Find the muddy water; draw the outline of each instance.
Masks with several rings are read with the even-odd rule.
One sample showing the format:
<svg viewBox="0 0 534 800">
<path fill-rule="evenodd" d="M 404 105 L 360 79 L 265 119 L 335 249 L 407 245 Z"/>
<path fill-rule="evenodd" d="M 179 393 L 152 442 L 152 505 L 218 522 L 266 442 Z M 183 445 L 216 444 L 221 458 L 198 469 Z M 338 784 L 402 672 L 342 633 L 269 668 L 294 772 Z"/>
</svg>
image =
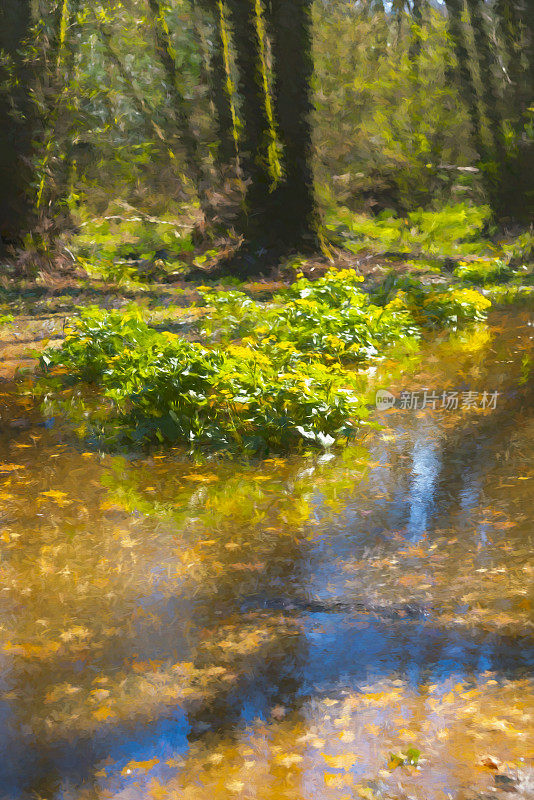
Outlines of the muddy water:
<svg viewBox="0 0 534 800">
<path fill-rule="evenodd" d="M 534 639 L 531 612 L 534 425 L 532 367 L 534 331 L 532 314 L 515 310 L 494 316 L 489 327 L 436 343 L 400 364 L 388 360 L 370 377 L 375 385 L 393 391 L 460 391 L 459 409 L 396 408 L 373 415 L 384 427 L 369 431 L 340 454 L 269 460 L 260 464 L 191 464 L 177 451 L 140 458 L 102 454 L 78 442 L 60 420 L 44 421 L 12 383 L 1 384 L 0 495 L 0 797 L 57 800 L 250 798 L 300 800 L 364 798 L 415 798 L 419 800 L 534 797 L 533 704 Z M 461 408 L 466 392 L 498 392 L 495 409 Z"/>
</svg>

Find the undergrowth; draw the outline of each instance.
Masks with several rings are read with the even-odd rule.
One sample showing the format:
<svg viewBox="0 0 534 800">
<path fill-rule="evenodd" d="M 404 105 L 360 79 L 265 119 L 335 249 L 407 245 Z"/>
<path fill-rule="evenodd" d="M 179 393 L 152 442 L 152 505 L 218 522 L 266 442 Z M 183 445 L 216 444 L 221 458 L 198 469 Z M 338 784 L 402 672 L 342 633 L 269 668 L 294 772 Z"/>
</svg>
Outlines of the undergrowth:
<svg viewBox="0 0 534 800">
<path fill-rule="evenodd" d="M 98 384 L 109 404 L 109 419 L 120 423 L 120 435 L 136 442 L 159 440 L 255 451 L 290 448 L 303 441 L 327 447 L 340 437 L 350 436 L 358 423 L 367 416 L 366 408 L 347 385 L 347 376 L 320 363 L 280 370 L 280 363 L 253 346 L 231 346 L 226 349 L 210 349 L 170 333 L 155 331 L 144 322 L 136 309 L 106 312 L 96 308 L 82 310 L 70 329 L 61 350 L 48 351 L 41 359 L 49 374 L 57 377 L 63 387 L 80 382 Z"/>
<path fill-rule="evenodd" d="M 193 342 L 169 332 L 154 329 L 146 322 L 138 306 L 107 312 L 94 307 L 82 309 L 67 329 L 65 341 L 58 350 L 48 349 L 41 358 L 47 396 L 72 411 L 77 387 L 94 385 L 97 392 L 79 393 L 81 430 L 141 444 L 150 441 L 187 443 L 191 445 L 259 453 L 311 446 L 326 448 L 352 436 L 368 415 L 364 400 L 355 392 L 356 378 L 355 366 L 380 356 L 394 341 L 416 341 L 425 326 L 454 326 L 483 319 L 490 301 L 474 290 L 423 287 L 415 281 L 391 282 L 374 297 L 361 290 L 361 277 L 349 271 L 331 271 L 314 283 L 302 277 L 267 303 L 259 303 L 237 290 L 219 291 L 205 287 L 200 290 L 204 308 L 199 327 L 204 342 Z"/>
</svg>

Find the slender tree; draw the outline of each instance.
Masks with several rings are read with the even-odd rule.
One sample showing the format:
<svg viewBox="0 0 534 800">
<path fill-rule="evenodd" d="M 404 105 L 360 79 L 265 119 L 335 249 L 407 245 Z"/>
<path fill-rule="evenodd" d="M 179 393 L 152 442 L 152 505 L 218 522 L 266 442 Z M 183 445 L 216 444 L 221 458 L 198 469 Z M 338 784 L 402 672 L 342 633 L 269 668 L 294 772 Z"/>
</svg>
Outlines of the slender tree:
<svg viewBox="0 0 534 800">
<path fill-rule="evenodd" d="M 419 66 L 419 60 L 421 51 L 422 41 L 423 14 L 422 5 L 422 0 L 413 0 L 411 9 L 413 21 L 412 32 L 412 37 L 409 48 L 409 58 L 413 68 L 414 74 L 417 74 Z"/>
<path fill-rule="evenodd" d="M 37 190 L 36 209 L 39 214 L 47 214 L 52 225 L 49 224 L 47 236 L 49 240 L 65 225 L 70 216 L 67 207 L 67 200 L 71 187 L 71 174 L 73 155 L 73 145 L 80 122 L 78 110 L 79 99 L 75 90 L 76 58 L 78 48 L 80 0 L 62 0 L 57 24 L 56 45 L 53 51 L 53 74 L 49 82 L 51 86 L 48 110 L 43 125 L 45 137 L 40 179 Z"/>
<path fill-rule="evenodd" d="M 264 246 L 268 237 L 270 225 L 269 214 L 271 189 L 277 177 L 273 172 L 270 150 L 273 134 L 273 123 L 266 78 L 261 27 L 258 23 L 258 3 L 253 0 L 228 0 L 228 5 L 236 63 L 238 74 L 237 87 L 240 99 L 239 113 L 242 126 L 240 145 L 240 161 L 246 188 L 245 204 L 241 221 L 241 229 L 252 248 Z"/>
<path fill-rule="evenodd" d="M 499 168 L 504 165 L 505 157 L 505 149 L 502 119 L 499 109 L 499 101 L 495 78 L 495 56 L 491 46 L 487 29 L 487 24 L 483 11 L 483 0 L 467 0 L 474 40 L 475 49 L 478 61 L 481 78 L 481 96 L 492 142 L 495 157 Z"/>
<path fill-rule="evenodd" d="M 207 181 L 203 165 L 198 139 L 194 131 L 191 120 L 189 106 L 184 96 L 176 63 L 176 57 L 169 29 L 160 0 L 148 0 L 153 19 L 156 51 L 164 70 L 167 80 L 167 86 L 171 99 L 180 139 L 184 148 L 187 170 L 196 189 L 206 222 L 210 222 L 213 216 L 213 211 L 207 193 Z"/>
<path fill-rule="evenodd" d="M 460 92 L 468 111 L 473 142 L 480 158 L 485 159 L 487 153 L 483 136 L 482 123 L 476 88 L 470 66 L 470 60 L 462 17 L 462 4 L 460 0 L 445 0 L 448 16 L 448 23 L 449 33 L 452 41 L 457 64 Z"/>
<path fill-rule="evenodd" d="M 508 117 L 517 123 L 517 115 L 520 111 L 521 105 L 521 33 L 519 28 L 517 12 L 514 0 L 497 0 L 494 7 L 497 23 L 497 27 L 503 47 L 506 69 L 510 87 L 506 93 L 508 99 L 507 106 Z"/>
<path fill-rule="evenodd" d="M 231 79 L 229 72 L 227 34 L 225 12 L 223 3 L 215 0 L 199 0 L 198 4 L 210 23 L 210 33 L 209 40 L 205 42 L 207 66 L 207 80 L 213 112 L 217 139 L 216 160 L 219 168 L 236 161 L 235 114 L 233 106 Z M 197 27 L 204 43 L 205 37 L 201 30 L 202 22 L 197 19 Z"/>
<path fill-rule="evenodd" d="M 269 17 L 270 23 L 271 47 L 274 60 L 274 99 L 276 120 L 282 147 L 282 179 L 275 191 L 273 198 L 273 222 L 283 246 L 298 249 L 316 249 L 318 245 L 318 224 L 312 166 L 312 131 L 310 118 L 313 106 L 311 81 L 313 76 L 311 0 L 271 0 Z"/>
<path fill-rule="evenodd" d="M 32 217 L 32 204 L 31 197 L 34 174 L 31 166 L 32 142 L 34 131 L 34 119 L 31 99 L 32 69 L 24 54 L 24 47 L 30 35 L 32 23 L 31 0 L 4 0 L 0 6 L 0 248 L 19 243 L 31 225 Z"/>
</svg>

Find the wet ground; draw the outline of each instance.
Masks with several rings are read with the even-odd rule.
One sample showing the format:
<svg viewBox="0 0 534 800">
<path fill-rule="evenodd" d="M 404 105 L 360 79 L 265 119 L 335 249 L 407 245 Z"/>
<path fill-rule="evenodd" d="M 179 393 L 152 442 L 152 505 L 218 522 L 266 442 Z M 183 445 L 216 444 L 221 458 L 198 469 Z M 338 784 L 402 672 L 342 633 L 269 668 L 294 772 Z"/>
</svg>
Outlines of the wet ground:
<svg viewBox="0 0 534 800">
<path fill-rule="evenodd" d="M 268 460 L 252 464 L 186 461 L 179 450 L 146 457 L 103 454 L 80 442 L 61 420 L 43 421 L 21 383 L 0 384 L 0 759 L 0 798 L 60 800 L 232 800 L 346 800 L 357 797 L 429 800 L 534 797 L 533 705 L 534 629 L 532 620 L 534 431 L 533 379 L 534 315 L 522 309 L 493 314 L 489 326 L 425 346 L 419 356 L 383 363 L 366 377 L 391 392 L 435 390 L 437 408 L 396 408 L 374 414 L 382 424 L 339 453 Z M 15 329 L 22 340 L 60 332 L 59 321 L 26 320 Z M 494 408 L 469 407 L 468 393 L 498 392 Z M 15 364 L 22 351 L 4 333 L 3 359 Z M 459 391 L 459 409 L 441 409 L 442 392 Z"/>
</svg>

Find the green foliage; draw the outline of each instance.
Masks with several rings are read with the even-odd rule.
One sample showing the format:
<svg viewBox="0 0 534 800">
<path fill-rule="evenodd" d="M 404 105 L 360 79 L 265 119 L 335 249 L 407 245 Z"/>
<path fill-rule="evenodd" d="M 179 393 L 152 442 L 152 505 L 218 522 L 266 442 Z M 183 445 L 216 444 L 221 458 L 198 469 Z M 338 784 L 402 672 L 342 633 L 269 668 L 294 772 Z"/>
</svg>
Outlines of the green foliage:
<svg viewBox="0 0 534 800">
<path fill-rule="evenodd" d="M 437 211 L 418 210 L 407 214 L 406 217 L 398 217 L 392 212 L 384 212 L 375 218 L 353 213 L 345 208 L 331 210 L 327 221 L 327 228 L 339 237 L 343 246 L 355 253 L 368 249 L 380 252 L 393 251 L 404 253 L 423 253 L 429 256 L 437 255 L 448 256 L 459 254 L 477 253 L 491 247 L 490 243 L 480 238 L 488 223 L 490 212 L 488 206 L 475 206 L 463 203 L 447 205 Z"/>
<path fill-rule="evenodd" d="M 167 265 L 174 270 L 182 257 L 193 250 L 190 234 L 185 232 L 176 222 L 167 219 L 149 220 L 139 217 L 130 219 L 111 214 L 110 217 L 90 219 L 84 223 L 80 233 L 73 238 L 72 247 L 75 254 L 89 272 L 95 272 L 105 279 L 119 282 L 134 279 L 140 275 L 136 265 L 136 261 L 158 262 L 163 268 Z"/>
<path fill-rule="evenodd" d="M 454 328 L 471 323 L 485 321 L 491 303 L 489 299 L 473 289 L 452 287 L 441 289 L 425 287 L 416 281 L 408 279 L 401 283 L 404 287 L 398 291 L 386 308 L 393 309 L 408 308 L 418 324 L 424 327 L 441 327 Z"/>
<path fill-rule="evenodd" d="M 532 264 L 534 257 L 534 230 L 530 230 L 524 231 L 511 241 L 502 244 L 502 248 L 507 261 L 515 264 L 522 265 Z"/>
<path fill-rule="evenodd" d="M 469 143 L 469 123 L 455 84 L 448 76 L 453 55 L 446 29 L 446 16 L 440 11 L 426 6 L 421 31 L 423 47 L 415 65 L 408 54 L 413 40 L 410 17 L 401 11 L 389 13 L 378 5 L 316 3 L 315 71 L 317 86 L 315 136 L 319 153 L 319 177 L 329 186 L 338 203 L 360 210 L 394 208 L 400 212 L 437 199 L 456 200 L 475 195 L 479 181 L 478 172 L 464 171 L 476 157 Z"/>
<path fill-rule="evenodd" d="M 355 426 L 367 413 L 361 401 L 347 386 L 347 376 L 319 364 L 280 371 L 280 364 L 253 347 L 235 346 L 225 350 L 212 350 L 169 333 L 157 333 L 142 321 L 137 311 L 107 312 L 93 308 L 82 310 L 60 350 L 49 350 L 41 361 L 49 374 L 59 373 L 67 384 L 78 380 L 97 382 L 112 405 L 111 418 L 121 423 L 121 434 L 137 442 L 157 440 L 257 451 L 288 449 L 305 443 L 327 448 L 340 438 L 350 436 Z"/>
<path fill-rule="evenodd" d="M 361 288 L 361 277 L 351 270 L 331 271 L 314 283 L 302 277 L 267 304 L 256 303 L 243 292 L 199 287 L 206 305 L 202 331 L 219 342 L 215 348 L 166 332 L 159 332 L 146 323 L 138 307 L 107 312 L 94 307 L 81 309 L 79 317 L 67 328 L 65 341 L 59 350 L 47 349 L 40 360 L 47 375 L 67 387 L 76 383 L 97 384 L 108 403 L 108 421 L 119 424 L 120 435 L 137 442 L 158 440 L 254 451 L 281 450 L 308 444 L 326 447 L 349 435 L 368 412 L 354 391 L 357 373 L 342 370 L 340 362 L 363 361 L 378 357 L 390 343 L 419 336 L 419 326 L 456 325 L 482 319 L 490 302 L 477 291 L 466 289 L 429 289 L 413 279 L 391 280 L 377 294 L 378 305 Z"/>
<path fill-rule="evenodd" d="M 500 285 L 488 287 L 485 291 L 485 296 L 491 299 L 492 303 L 496 305 L 506 305 L 515 304 L 519 306 L 524 306 L 534 310 L 534 286 L 528 286 L 512 284 L 510 285 Z"/>
<path fill-rule="evenodd" d="M 277 358 L 294 363 L 300 360 L 338 360 L 361 361 L 375 356 L 387 345 L 401 338 L 418 335 L 417 328 L 407 309 L 389 310 L 372 304 L 368 295 L 360 290 L 362 278 L 350 270 L 331 270 L 322 278 L 313 282 L 301 277 L 286 291 L 274 297 L 272 303 L 266 306 L 254 302 L 243 293 L 207 291 L 202 294 L 210 307 L 210 312 L 203 324 L 205 332 L 216 332 L 218 336 L 230 340 L 245 337 L 266 352 L 278 351 Z"/>
<path fill-rule="evenodd" d="M 459 279 L 467 283 L 483 285 L 499 282 L 511 277 L 513 271 L 510 266 L 500 259 L 478 259 L 473 261 L 463 261 L 458 264 L 454 271 L 454 275 Z"/>
<path fill-rule="evenodd" d="M 406 753 L 390 753 L 389 768 L 394 769 L 401 766 L 418 766 L 420 757 L 420 750 L 414 747 L 407 749 Z"/>
</svg>

